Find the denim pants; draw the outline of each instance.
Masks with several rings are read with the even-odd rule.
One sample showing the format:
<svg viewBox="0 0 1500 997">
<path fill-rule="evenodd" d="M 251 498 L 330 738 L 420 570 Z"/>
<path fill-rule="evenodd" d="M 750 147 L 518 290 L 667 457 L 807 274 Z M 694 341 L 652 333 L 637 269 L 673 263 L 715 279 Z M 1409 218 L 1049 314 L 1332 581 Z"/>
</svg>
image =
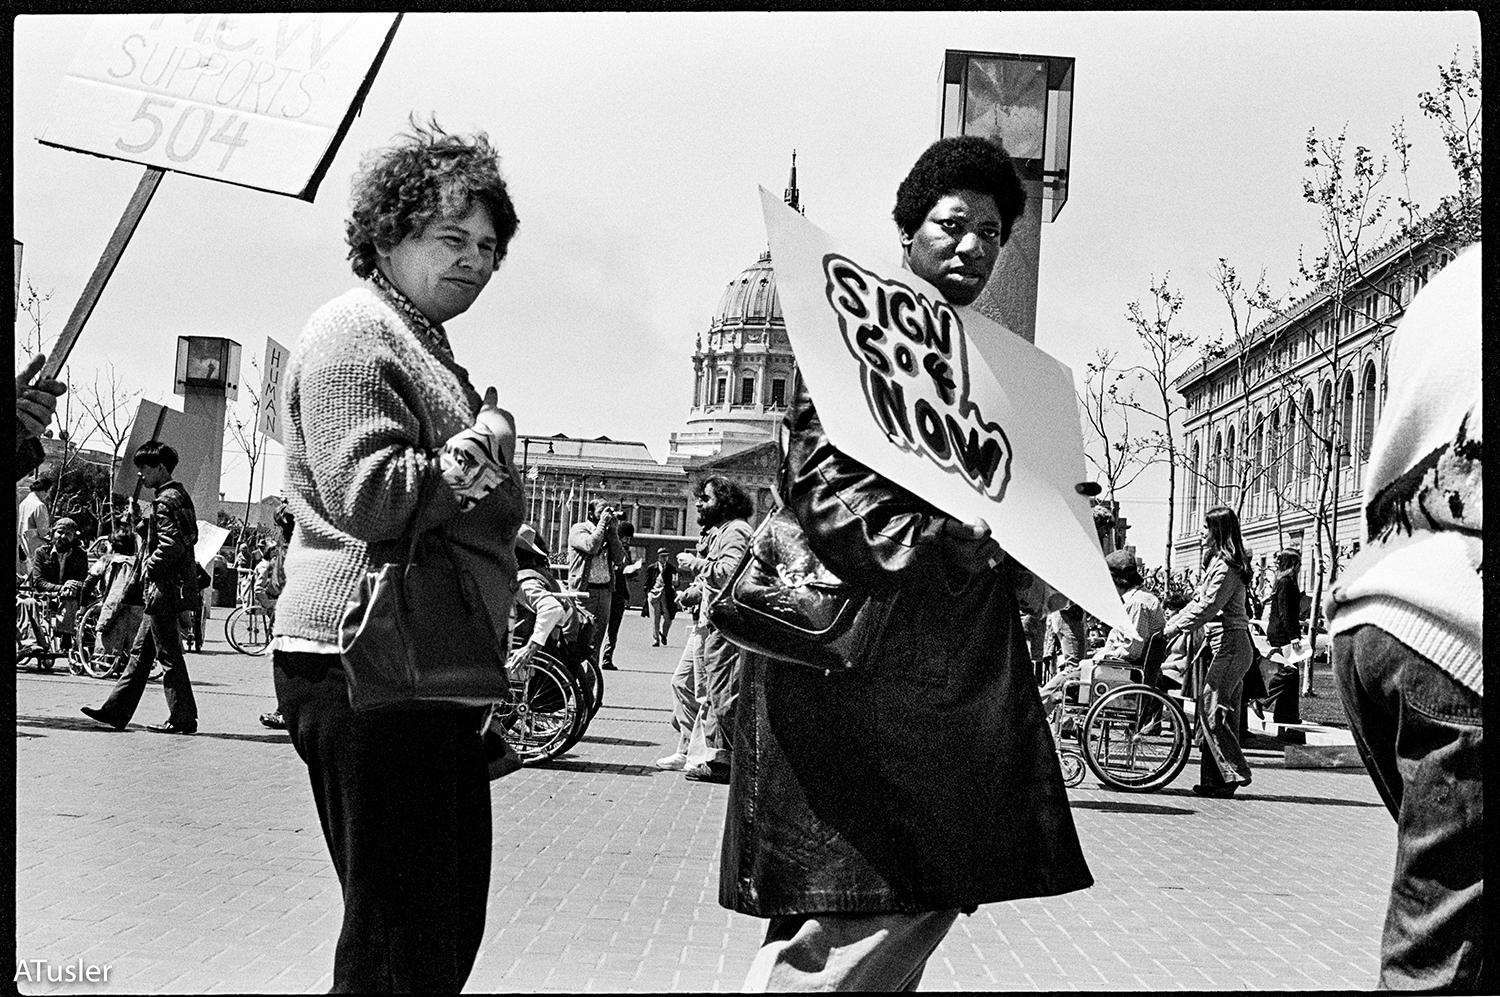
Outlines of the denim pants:
<svg viewBox="0 0 1500 997">
<path fill-rule="evenodd" d="M 1243 681 L 1253 662 L 1253 646 L 1247 629 L 1221 629 L 1208 632 L 1208 637 L 1212 658 L 1202 677 L 1202 684 L 1196 693 L 1195 704 L 1200 726 L 1202 746 L 1202 778 L 1205 785 L 1229 782 L 1247 784 L 1252 781 L 1251 771 L 1239 743 L 1238 732 Z"/>
<path fill-rule="evenodd" d="M 928 912 L 863 914 L 827 913 L 773 917 L 741 992 L 812 991 L 848 990 L 863 991 L 915 991 L 927 962 L 960 913 L 958 909 Z"/>
<path fill-rule="evenodd" d="M 686 755 L 689 751 L 692 735 L 697 722 L 702 691 L 700 687 L 702 671 L 702 632 L 695 623 L 689 626 L 687 641 L 671 680 L 674 708 L 671 722 L 678 735 L 677 753 Z"/>
<path fill-rule="evenodd" d="M 1335 636 L 1332 645 L 1333 669 L 1354 739 L 1372 780 L 1397 823 L 1397 857 L 1381 944 L 1380 989 L 1447 989 L 1489 992 L 1483 958 L 1483 875 L 1486 846 L 1483 835 L 1482 698 L 1380 628 L 1365 625 Z"/>
<path fill-rule="evenodd" d="M 140 702 L 154 664 L 159 659 L 165 668 L 162 681 L 170 722 L 181 727 L 197 728 L 198 712 L 184 656 L 178 614 L 166 613 L 158 615 L 143 615 L 131 649 L 129 663 L 100 710 L 110 723 L 123 724 L 131 720 Z"/>
</svg>

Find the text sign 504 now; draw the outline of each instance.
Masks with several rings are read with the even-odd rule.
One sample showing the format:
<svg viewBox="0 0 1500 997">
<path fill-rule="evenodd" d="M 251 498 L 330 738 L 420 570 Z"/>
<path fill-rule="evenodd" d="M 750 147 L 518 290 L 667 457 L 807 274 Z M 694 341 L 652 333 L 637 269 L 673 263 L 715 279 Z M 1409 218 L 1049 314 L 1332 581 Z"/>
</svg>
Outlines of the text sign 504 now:
<svg viewBox="0 0 1500 997">
<path fill-rule="evenodd" d="M 885 254 L 851 253 L 763 188 L 761 193 L 782 309 L 796 358 L 830 439 L 843 452 L 957 519 L 985 519 L 999 545 L 1043 580 L 1112 626 L 1131 626 L 1105 564 L 1087 501 L 1074 488 L 1083 478 L 1082 433 L 1071 371 L 1053 358 L 973 309 L 953 306 L 936 289 L 911 273 L 874 262 Z"/>
<path fill-rule="evenodd" d="M 47 144 L 310 199 L 400 19 L 396 14 L 97 15 L 55 97 L 52 113 L 37 140 Z"/>
</svg>

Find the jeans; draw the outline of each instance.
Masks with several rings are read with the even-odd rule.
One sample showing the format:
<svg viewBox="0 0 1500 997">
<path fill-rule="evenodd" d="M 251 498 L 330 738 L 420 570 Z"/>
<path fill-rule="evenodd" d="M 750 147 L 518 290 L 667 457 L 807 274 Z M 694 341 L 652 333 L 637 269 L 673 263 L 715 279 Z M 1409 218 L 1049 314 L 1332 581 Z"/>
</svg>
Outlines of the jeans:
<svg viewBox="0 0 1500 997">
<path fill-rule="evenodd" d="M 691 624 L 687 641 L 671 680 L 674 706 L 671 723 L 678 736 L 677 753 L 687 755 L 698 717 L 701 694 L 700 681 L 702 670 L 702 640 L 701 629 L 695 624 Z"/>
<path fill-rule="evenodd" d="M 1204 785 L 1213 785 L 1228 782 L 1248 784 L 1252 781 L 1251 771 L 1240 746 L 1238 737 L 1243 681 L 1253 662 L 1253 646 L 1247 629 L 1219 629 L 1208 634 L 1212 658 L 1202 677 L 1202 684 L 1194 697 L 1203 746 L 1201 771 Z"/>
<path fill-rule="evenodd" d="M 701 737 L 710 761 L 729 764 L 732 750 L 741 665 L 740 648 L 728 641 L 714 626 L 700 626 L 702 640 L 700 694 L 697 722 L 701 730 Z"/>
<path fill-rule="evenodd" d="M 604 659 L 605 643 L 612 605 L 612 590 L 609 586 L 602 587 L 586 586 L 587 594 L 579 603 L 594 616 L 591 638 L 592 657 L 603 663 Z"/>
<path fill-rule="evenodd" d="M 958 916 L 958 909 L 927 912 L 864 914 L 827 913 L 773 917 L 741 992 L 857 990 L 861 991 L 916 991 L 928 960 Z"/>
<path fill-rule="evenodd" d="M 1483 832 L 1483 734 L 1481 697 L 1379 628 L 1365 625 L 1335 636 L 1332 643 L 1333 670 L 1356 744 L 1374 784 L 1397 823 L 1397 857 L 1381 944 L 1380 989 L 1465 990 L 1490 993 L 1483 961 L 1483 871 L 1486 848 Z"/>
<path fill-rule="evenodd" d="M 672 622 L 671 609 L 668 604 L 668 596 L 664 593 L 658 596 L 648 596 L 648 603 L 652 625 L 653 639 L 665 646 Z"/>
<path fill-rule="evenodd" d="M 143 616 L 130 652 L 129 663 L 100 710 L 110 723 L 124 724 L 130 721 L 139 705 L 155 661 L 159 658 L 164 667 L 162 682 L 170 720 L 175 725 L 195 730 L 198 722 L 198 712 L 182 648 L 178 613 Z"/>
<path fill-rule="evenodd" d="M 614 667 L 613 655 L 618 643 L 618 634 L 627 605 L 628 597 L 615 592 L 612 596 L 603 645 L 601 651 L 601 666 L 606 667 Z"/>
</svg>

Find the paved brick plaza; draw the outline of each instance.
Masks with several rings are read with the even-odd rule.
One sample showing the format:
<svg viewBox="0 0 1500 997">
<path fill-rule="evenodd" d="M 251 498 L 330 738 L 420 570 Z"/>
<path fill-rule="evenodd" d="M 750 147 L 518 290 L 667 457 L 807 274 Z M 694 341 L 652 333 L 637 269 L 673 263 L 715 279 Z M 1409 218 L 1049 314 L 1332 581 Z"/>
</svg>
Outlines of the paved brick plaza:
<svg viewBox="0 0 1500 997">
<path fill-rule="evenodd" d="M 122 734 L 94 726 L 77 709 L 102 702 L 108 684 L 82 677 L 17 672 L 16 878 L 17 959 L 110 965 L 108 983 L 18 985 L 22 992 L 326 992 L 342 905 L 303 769 L 284 734 L 260 727 L 257 716 L 274 705 L 268 659 L 234 655 L 213 622 L 207 654 L 188 656 L 202 717 L 198 737 L 157 736 L 139 728 L 166 716 L 158 683 L 149 687 L 134 727 Z M 1166 990 L 1370 988 L 1394 850 L 1393 825 L 1362 770 L 1285 770 L 1278 750 L 1251 751 L 1257 781 L 1239 800 L 1201 800 L 1190 793 L 1195 767 L 1160 794 L 1128 795 L 1103 791 L 1091 778 L 1072 792 L 1076 818 L 1096 886 L 1065 897 L 992 905 L 960 921 L 930 963 L 923 989 Z M 760 937 L 761 923 L 717 906 L 718 847 L 727 788 L 686 782 L 649 764 L 670 748 L 668 677 L 685 635 L 676 629 L 670 648 L 651 649 L 644 619 L 630 613 L 603 709 L 574 753 L 546 768 L 522 770 L 494 785 L 494 868 L 485 940 L 468 991 L 737 991 Z"/>
</svg>

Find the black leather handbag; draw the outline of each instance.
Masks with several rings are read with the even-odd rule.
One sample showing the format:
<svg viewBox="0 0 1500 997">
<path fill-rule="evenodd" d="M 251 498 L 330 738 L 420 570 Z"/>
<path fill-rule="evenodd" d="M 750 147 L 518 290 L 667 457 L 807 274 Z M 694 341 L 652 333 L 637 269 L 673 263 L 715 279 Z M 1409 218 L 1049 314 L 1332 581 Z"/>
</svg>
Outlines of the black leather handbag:
<svg viewBox="0 0 1500 997">
<path fill-rule="evenodd" d="M 475 582 L 452 559 L 446 540 L 433 530 L 407 537 L 404 558 L 371 566 L 351 596 L 341 622 L 339 645 L 344 665 L 351 708 L 360 711 L 428 703 L 482 706 L 505 700 L 511 694 L 504 655 Z"/>
<path fill-rule="evenodd" d="M 879 639 L 888 611 L 887 602 L 855 590 L 832 572 L 811 550 L 800 524 L 787 508 L 777 508 L 753 532 L 745 553 L 725 587 L 712 596 L 708 610 L 711 623 L 730 641 L 740 647 L 775 659 L 832 673 L 856 669 Z"/>
</svg>

